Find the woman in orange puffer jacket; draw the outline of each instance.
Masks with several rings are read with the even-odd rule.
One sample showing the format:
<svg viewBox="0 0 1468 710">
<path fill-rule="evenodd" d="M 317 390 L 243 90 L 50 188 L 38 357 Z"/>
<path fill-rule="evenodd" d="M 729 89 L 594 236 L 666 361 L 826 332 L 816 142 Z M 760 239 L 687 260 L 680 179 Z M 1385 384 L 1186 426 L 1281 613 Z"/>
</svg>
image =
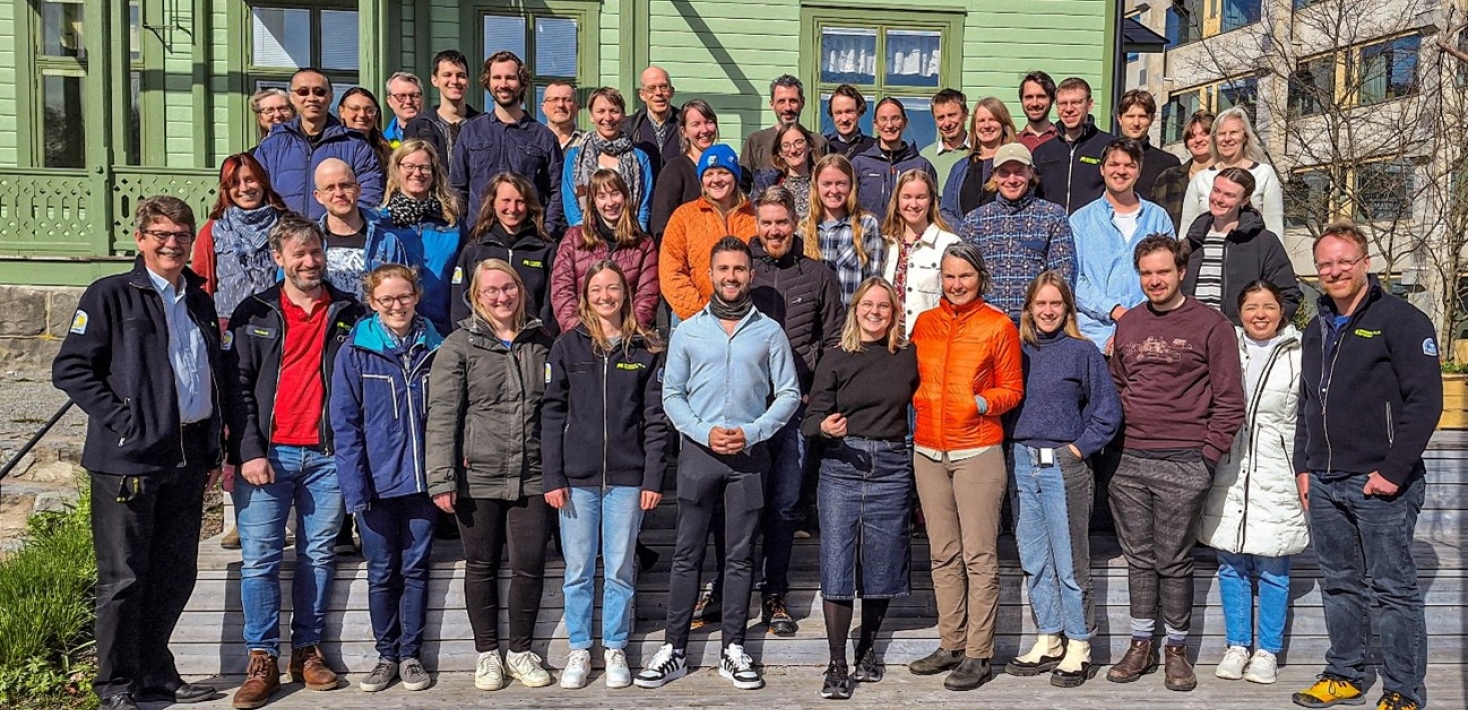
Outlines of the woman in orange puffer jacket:
<svg viewBox="0 0 1468 710">
<path fill-rule="evenodd" d="M 973 690 L 989 680 L 999 589 L 997 543 L 1000 507 L 1008 478 L 1002 448 L 1004 436 L 1001 416 L 1018 406 L 1023 396 L 1022 356 L 1018 331 L 1005 313 L 986 303 L 983 297 L 992 283 L 977 246 L 960 242 L 945 249 L 941 264 L 943 298 L 938 307 L 920 314 L 910 338 L 917 354 L 921 383 L 915 398 L 914 473 L 929 538 L 932 574 L 939 617 L 940 649 L 909 664 L 913 674 L 932 674 L 953 670 L 944 683 L 949 690 Z"/>
</svg>

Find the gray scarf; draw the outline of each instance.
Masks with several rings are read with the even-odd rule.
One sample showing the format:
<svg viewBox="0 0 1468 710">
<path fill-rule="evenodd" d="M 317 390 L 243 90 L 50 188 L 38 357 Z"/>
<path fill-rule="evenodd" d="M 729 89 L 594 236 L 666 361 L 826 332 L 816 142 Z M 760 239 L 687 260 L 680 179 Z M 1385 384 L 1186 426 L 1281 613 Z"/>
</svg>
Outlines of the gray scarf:
<svg viewBox="0 0 1468 710">
<path fill-rule="evenodd" d="M 277 221 L 280 212 L 268 203 L 250 210 L 233 207 L 227 208 L 213 224 L 211 230 L 216 258 L 215 295 L 216 307 L 222 317 L 227 318 L 244 299 L 275 284 L 277 279 L 278 267 L 273 260 L 268 243 L 268 234 Z"/>
<path fill-rule="evenodd" d="M 724 301 L 719 294 L 716 286 L 709 306 L 711 314 L 721 320 L 739 321 L 749 314 L 753 306 L 752 289 L 746 288 L 738 300 L 731 302 Z"/>
<path fill-rule="evenodd" d="M 604 154 L 618 158 L 617 171 L 628 185 L 631 200 L 625 208 L 636 211 L 640 209 L 644 187 L 641 165 L 637 159 L 637 153 L 630 138 L 624 134 L 620 134 L 614 139 L 608 140 L 595 132 L 589 132 L 581 148 L 573 172 L 573 188 L 579 200 L 583 202 L 583 213 L 588 214 L 595 210 L 588 190 L 591 177 L 600 168 L 599 157 Z"/>
</svg>

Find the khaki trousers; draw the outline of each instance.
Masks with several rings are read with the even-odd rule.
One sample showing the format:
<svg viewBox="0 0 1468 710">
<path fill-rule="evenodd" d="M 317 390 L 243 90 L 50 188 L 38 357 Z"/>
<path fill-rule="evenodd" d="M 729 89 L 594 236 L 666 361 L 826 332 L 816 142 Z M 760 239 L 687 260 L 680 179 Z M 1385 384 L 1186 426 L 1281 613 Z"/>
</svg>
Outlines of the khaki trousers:
<svg viewBox="0 0 1468 710">
<path fill-rule="evenodd" d="M 1002 447 L 995 446 L 978 455 L 952 462 L 945 453 L 943 461 L 936 461 L 914 452 L 914 474 L 929 538 L 932 578 L 935 590 L 941 645 L 946 650 L 963 650 L 968 658 L 992 658 L 999 591 L 997 541 L 1001 502 L 1005 493 L 1007 477 Z"/>
</svg>

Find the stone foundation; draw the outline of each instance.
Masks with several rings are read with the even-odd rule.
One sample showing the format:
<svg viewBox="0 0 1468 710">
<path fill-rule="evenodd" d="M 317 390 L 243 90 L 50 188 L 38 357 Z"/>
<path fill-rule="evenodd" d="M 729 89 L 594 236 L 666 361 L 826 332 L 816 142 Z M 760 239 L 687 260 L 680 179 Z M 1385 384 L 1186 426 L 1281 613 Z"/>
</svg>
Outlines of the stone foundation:
<svg viewBox="0 0 1468 710">
<path fill-rule="evenodd" d="M 16 286 L 0 285 L 0 362 L 6 370 L 49 370 L 50 365 L 70 327 L 83 287 Z"/>
</svg>

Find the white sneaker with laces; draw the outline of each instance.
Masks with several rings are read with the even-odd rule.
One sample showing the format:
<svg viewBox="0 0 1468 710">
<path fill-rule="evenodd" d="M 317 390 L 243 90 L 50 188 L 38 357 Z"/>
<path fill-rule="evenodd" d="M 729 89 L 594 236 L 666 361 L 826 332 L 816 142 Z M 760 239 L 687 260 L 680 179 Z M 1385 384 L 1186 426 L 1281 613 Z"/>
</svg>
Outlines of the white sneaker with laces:
<svg viewBox="0 0 1468 710">
<path fill-rule="evenodd" d="M 506 668 L 509 676 L 528 688 L 535 688 L 547 686 L 553 683 L 552 676 L 542 667 L 542 660 L 534 651 L 519 652 L 509 651 L 506 657 Z"/>
<path fill-rule="evenodd" d="M 480 690 L 487 691 L 495 691 L 503 688 L 505 684 L 505 668 L 497 650 L 479 653 L 474 680 L 475 687 Z"/>
<path fill-rule="evenodd" d="M 730 644 L 723 653 L 720 666 L 720 676 L 730 680 L 736 689 L 745 690 L 761 689 L 765 685 L 759 671 L 755 669 L 752 659 L 745 653 L 742 646 L 737 644 Z"/>
<path fill-rule="evenodd" d="M 606 649 L 604 653 L 605 677 L 606 686 L 611 689 L 617 689 L 629 687 L 633 682 L 632 675 L 626 659 L 625 651 L 621 649 Z"/>
<path fill-rule="evenodd" d="M 578 689 L 586 687 L 589 675 L 591 658 L 588 650 L 580 649 L 570 651 L 566 665 L 561 673 L 560 682 L 560 687 L 567 689 Z"/>
<path fill-rule="evenodd" d="M 1230 646 L 1215 671 L 1215 676 L 1221 679 L 1236 680 L 1243 678 L 1245 668 L 1249 661 L 1249 651 L 1243 646 Z"/>
<path fill-rule="evenodd" d="M 1278 669 L 1277 659 L 1274 653 L 1259 649 L 1254 654 L 1250 660 L 1247 670 L 1242 677 L 1248 681 L 1261 684 L 1272 684 L 1277 681 Z"/>
<path fill-rule="evenodd" d="M 635 681 L 636 685 L 643 688 L 658 688 L 687 674 L 687 661 L 684 653 L 675 653 L 673 645 L 664 643 L 647 663 L 643 670 L 637 674 Z"/>
</svg>

